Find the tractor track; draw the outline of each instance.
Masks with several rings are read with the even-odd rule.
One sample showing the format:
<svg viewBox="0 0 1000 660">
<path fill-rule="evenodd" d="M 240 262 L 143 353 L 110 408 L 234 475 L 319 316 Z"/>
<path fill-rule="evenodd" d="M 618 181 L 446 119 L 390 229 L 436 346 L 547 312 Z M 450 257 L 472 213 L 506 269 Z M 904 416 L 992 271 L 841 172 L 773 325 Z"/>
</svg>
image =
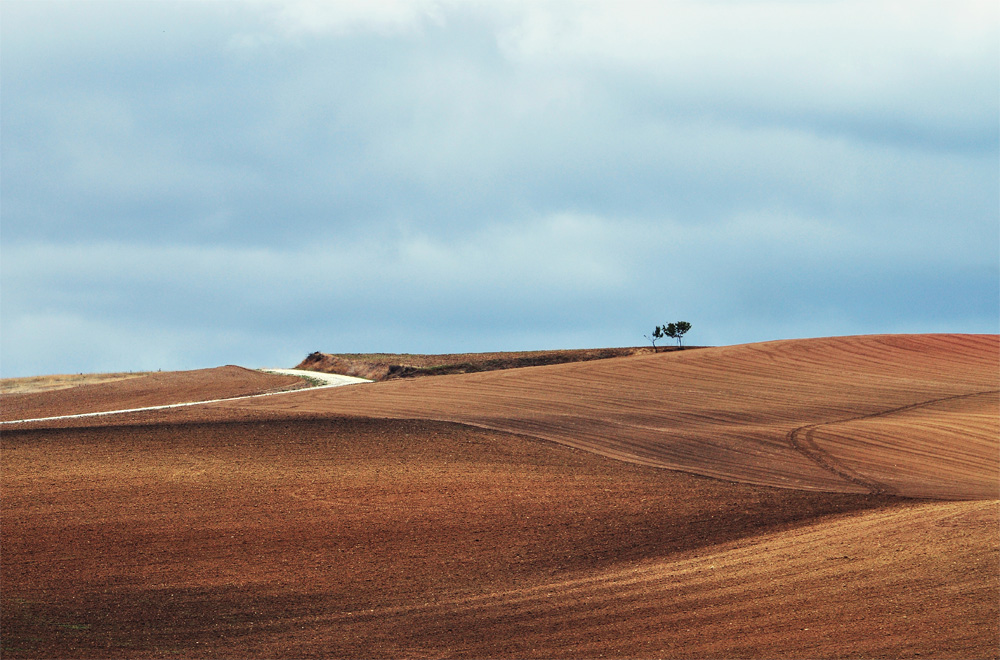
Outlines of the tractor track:
<svg viewBox="0 0 1000 660">
<path fill-rule="evenodd" d="M 826 470 L 849 482 L 868 489 L 873 495 L 898 495 L 898 491 L 893 487 L 862 475 L 844 465 L 829 453 L 821 449 L 813 438 L 813 432 L 820 427 L 846 423 L 885 416 L 942 402 L 998 393 L 998 389 L 982 391 L 927 400 L 878 412 L 841 419 L 804 425 L 791 430 L 786 436 L 786 440 L 793 449 Z"/>
</svg>

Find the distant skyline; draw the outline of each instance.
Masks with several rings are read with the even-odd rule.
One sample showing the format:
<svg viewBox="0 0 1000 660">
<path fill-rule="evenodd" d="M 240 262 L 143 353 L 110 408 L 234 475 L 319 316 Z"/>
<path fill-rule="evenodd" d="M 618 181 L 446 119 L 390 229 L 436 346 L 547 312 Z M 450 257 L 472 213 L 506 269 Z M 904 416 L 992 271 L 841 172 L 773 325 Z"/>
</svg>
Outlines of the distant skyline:
<svg viewBox="0 0 1000 660">
<path fill-rule="evenodd" d="M 459 352 L 643 345 L 655 325 L 683 319 L 693 324 L 685 344 L 717 345 L 799 337 L 916 332 L 1000 332 L 1000 9 L 995 1 L 601 2 L 378 0 L 291 2 L 63 2 L 3 0 L 0 20 L 0 375 L 295 365 L 310 352 Z"/>
</svg>

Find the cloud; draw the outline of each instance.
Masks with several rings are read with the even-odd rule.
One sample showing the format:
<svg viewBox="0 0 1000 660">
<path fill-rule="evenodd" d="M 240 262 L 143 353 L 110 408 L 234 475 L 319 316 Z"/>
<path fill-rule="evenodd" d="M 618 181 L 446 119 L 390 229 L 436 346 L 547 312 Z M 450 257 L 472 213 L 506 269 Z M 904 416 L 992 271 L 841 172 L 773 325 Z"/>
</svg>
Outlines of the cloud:
<svg viewBox="0 0 1000 660">
<path fill-rule="evenodd" d="M 443 21 L 442 3 L 436 0 L 339 0 L 335 2 L 326 2 L 319 0 L 293 0 L 275 4 L 270 2 L 273 19 L 279 28 L 290 34 L 328 34 L 341 35 L 356 31 L 371 31 L 385 35 L 393 35 L 417 30 L 427 21 L 439 23 Z"/>
<path fill-rule="evenodd" d="M 691 2 L 575 3 L 569 12 L 562 3 L 534 6 L 499 36 L 506 55 L 525 66 L 606 70 L 614 77 L 625 77 L 627 87 L 640 83 L 667 112 L 755 124 L 798 124 L 860 139 L 917 141 L 945 148 L 988 148 L 996 139 L 997 22 L 1000 10 L 991 2 L 733 2 Z"/>
<path fill-rule="evenodd" d="M 468 235 L 449 239 L 416 232 L 338 242 L 317 241 L 294 248 L 103 243 L 23 246 L 4 257 L 5 309 L 3 324 L 4 347 L 24 343 L 37 349 L 3 353 L 4 370 L 37 371 L 43 355 L 49 372 L 81 341 L 105 345 L 113 339 L 123 352 L 98 350 L 86 359 L 97 368 L 127 369 L 143 338 L 155 343 L 160 362 L 193 367 L 213 351 L 233 362 L 278 363 L 268 355 L 320 350 L 375 351 L 389 347 L 430 352 L 574 346 L 639 344 L 643 327 L 678 316 L 695 322 L 699 343 L 728 343 L 803 334 L 850 334 L 862 331 L 994 331 L 996 325 L 1000 272 L 994 261 L 969 262 L 926 250 L 922 243 L 892 242 L 887 234 L 881 247 L 862 230 L 833 220 L 776 213 L 741 214 L 714 225 L 562 213 L 523 221 L 485 225 Z M 201 337 L 198 350 L 187 349 L 178 337 Z"/>
<path fill-rule="evenodd" d="M 777 337 L 929 329 L 993 331 L 996 327 L 1000 181 L 997 43 L 1000 23 L 994 3 L 712 2 L 21 3 L 10 0 L 3 6 L 0 179 L 3 201 L 1 352 L 4 373 L 93 368 L 131 368 L 144 336 L 155 342 L 164 368 L 243 360 L 277 364 L 299 350 L 483 350 L 636 343 L 648 324 L 688 317 L 696 343 L 727 343 Z"/>
</svg>

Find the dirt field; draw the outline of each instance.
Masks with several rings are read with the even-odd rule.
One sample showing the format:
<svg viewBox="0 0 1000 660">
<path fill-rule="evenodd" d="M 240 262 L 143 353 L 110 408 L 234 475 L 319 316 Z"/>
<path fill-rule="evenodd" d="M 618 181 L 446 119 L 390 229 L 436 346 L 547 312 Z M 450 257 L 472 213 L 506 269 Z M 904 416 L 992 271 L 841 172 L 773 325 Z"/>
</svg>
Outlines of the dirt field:
<svg viewBox="0 0 1000 660">
<path fill-rule="evenodd" d="M 300 388 L 306 384 L 299 377 L 269 374 L 234 366 L 180 372 L 150 373 L 135 378 L 100 380 L 73 387 L 2 395 L 0 410 L 0 421 L 56 416 L 143 407 L 240 396 Z"/>
<path fill-rule="evenodd" d="M 995 491 L 1000 450 L 997 428 L 997 337 L 926 336 L 802 340 L 320 390 L 224 404 L 3 428 L 1 643 L 4 657 L 915 657 L 995 658 L 1000 640 L 1000 512 Z M 727 481 L 656 467 L 656 463 L 726 475 Z"/>
<path fill-rule="evenodd" d="M 907 335 L 798 340 L 695 350 L 407 381 L 392 381 L 334 391 L 304 392 L 293 399 L 217 404 L 221 408 L 446 420 L 539 437 L 619 459 L 737 481 L 785 487 L 852 492 L 889 492 L 913 497 L 1000 498 L 1000 418 L 997 395 L 1000 385 L 1000 338 L 995 335 Z"/>
</svg>

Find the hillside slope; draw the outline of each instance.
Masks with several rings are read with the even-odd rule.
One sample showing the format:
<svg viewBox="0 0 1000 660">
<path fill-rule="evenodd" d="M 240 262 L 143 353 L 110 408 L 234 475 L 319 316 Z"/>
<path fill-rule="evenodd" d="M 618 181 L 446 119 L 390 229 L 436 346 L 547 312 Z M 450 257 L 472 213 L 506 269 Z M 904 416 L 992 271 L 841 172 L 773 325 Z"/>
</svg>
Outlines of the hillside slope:
<svg viewBox="0 0 1000 660">
<path fill-rule="evenodd" d="M 3 560 L 0 564 L 0 653 L 6 658 L 273 657 L 759 657 L 995 658 L 1000 638 L 1000 523 L 997 498 L 998 337 L 930 335 L 799 340 L 366 385 L 123 415 L 14 425 L 3 430 Z M 909 501 L 894 494 L 993 501 Z M 179 381 L 156 396 L 181 396 Z"/>
<path fill-rule="evenodd" d="M 917 497 L 970 499 L 998 497 L 1000 440 L 996 393 L 1000 388 L 1000 337 L 993 335 L 883 335 L 779 341 L 407 381 L 385 382 L 353 388 L 308 392 L 278 400 L 217 405 L 286 412 L 443 420 L 529 435 L 632 462 L 755 484 L 843 492 L 882 492 Z"/>
<path fill-rule="evenodd" d="M 376 381 L 469 373 L 558 364 L 678 350 L 676 347 L 625 347 L 620 348 L 556 350 L 449 354 L 329 354 L 314 352 L 307 356 L 296 368 L 358 377 Z"/>
<path fill-rule="evenodd" d="M 924 504 L 823 519 L 798 529 L 763 533 L 745 541 L 715 546 L 701 553 L 682 554 L 547 581 L 531 587 L 482 594 L 470 593 L 404 607 L 389 607 L 307 619 L 388 657 L 440 655 L 463 657 L 577 658 L 582 657 L 671 658 L 842 658 L 872 657 L 995 658 L 1000 632 L 996 577 L 998 573 L 997 506 L 992 501 Z M 316 644 L 310 630 L 262 646 L 272 656 L 291 648 L 294 654 L 307 654 Z"/>
<path fill-rule="evenodd" d="M 730 483 L 613 460 L 547 442 L 448 423 L 350 418 L 279 418 L 240 421 L 18 429 L 4 432 L 3 555 L 0 597 L 3 657 L 141 658 L 660 657 L 730 658 L 735 657 L 994 657 L 998 641 L 998 522 L 996 502 L 909 502 L 882 495 L 823 493 Z M 198 407 L 177 411 L 188 418 Z"/>
<path fill-rule="evenodd" d="M 295 376 L 271 374 L 230 365 L 216 368 L 185 371 L 149 373 L 126 379 L 80 385 L 70 388 L 18 394 L 0 394 L 0 421 L 4 421 L 125 409 L 249 395 L 303 387 L 303 380 Z"/>
</svg>

